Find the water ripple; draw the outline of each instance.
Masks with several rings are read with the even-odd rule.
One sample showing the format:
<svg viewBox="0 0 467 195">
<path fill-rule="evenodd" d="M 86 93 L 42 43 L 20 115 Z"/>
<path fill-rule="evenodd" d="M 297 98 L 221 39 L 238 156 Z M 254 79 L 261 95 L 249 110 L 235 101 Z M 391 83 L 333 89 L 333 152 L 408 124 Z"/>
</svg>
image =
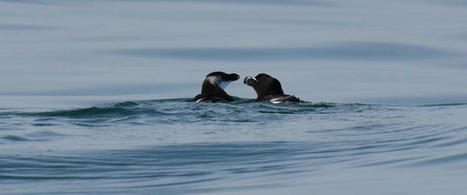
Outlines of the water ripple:
<svg viewBox="0 0 467 195">
<path fill-rule="evenodd" d="M 342 60 L 367 60 L 371 61 L 376 60 L 418 60 L 430 58 L 451 57 L 458 55 L 456 52 L 441 49 L 418 45 L 386 42 L 346 42 L 328 46 L 314 47 L 278 48 L 161 48 L 153 49 L 149 48 L 133 49 L 120 49 L 110 51 L 119 55 L 125 55 L 146 57 L 167 58 L 191 60 L 211 60 L 234 61 L 247 61 L 290 60 L 313 59 Z"/>
<path fill-rule="evenodd" d="M 29 31 L 42 30 L 46 30 L 57 29 L 54 27 L 37 25 L 14 24 L 0 24 L 0 31 Z"/>
<path fill-rule="evenodd" d="M 86 108 L 37 112 L 20 110 L 0 109 L 0 122 L 5 125 L 24 128 L 24 130 L 0 131 L 1 147 L 26 147 L 23 153 L 0 153 L 0 183 L 9 182 L 36 185 L 46 182 L 55 184 L 81 182 L 88 186 L 84 190 L 72 185 L 57 185 L 56 193 L 80 192 L 85 193 L 97 193 L 104 186 L 106 190 L 101 193 L 111 193 L 134 189 L 164 190 L 168 193 L 201 189 L 200 193 L 230 188 L 226 186 L 208 187 L 216 183 L 223 183 L 251 178 L 299 177 L 304 174 L 318 174 L 330 169 L 348 169 L 386 167 L 396 168 L 434 166 L 465 162 L 465 153 L 450 153 L 451 148 L 465 147 L 466 143 L 466 125 L 460 120 L 449 121 L 441 116 L 463 116 L 465 104 L 416 106 L 395 106 L 366 104 L 314 103 L 308 102 L 277 104 L 238 98 L 234 102 L 212 104 L 191 102 L 188 98 L 117 102 Z M 46 151 L 27 147 L 39 141 L 48 149 L 60 151 Z M 238 186 L 240 187 L 262 188 L 262 183 Z M 109 149 L 101 146 L 109 144 L 114 147 L 127 144 L 120 149 Z M 90 148 L 80 148 L 87 144 L 92 144 Z M 50 188 L 43 191 L 51 193 Z"/>
<path fill-rule="evenodd" d="M 313 113 L 322 114 L 336 112 L 354 112 L 358 110 L 371 109 L 372 105 L 356 105 L 352 104 L 342 105 L 330 103 L 319 103 L 315 104 L 307 102 L 295 103 L 285 103 L 281 105 L 276 105 L 269 103 L 257 103 L 250 99 L 239 99 L 232 103 L 208 104 L 191 102 L 191 99 L 169 99 L 165 100 L 130 101 L 103 106 L 68 110 L 62 110 L 43 112 L 5 112 L 0 114 L 2 116 L 7 116 L 34 117 L 35 121 L 42 121 L 39 123 L 33 123 L 34 126 L 53 126 L 57 124 L 49 122 L 55 119 L 63 119 L 74 125 L 94 127 L 114 125 L 119 123 L 140 122 L 144 122 L 141 124 L 152 124 L 156 123 L 167 124 L 194 123 L 192 122 L 204 123 L 208 121 L 224 123 L 255 122 L 264 122 L 268 120 L 274 120 L 291 117 L 290 115 L 299 115 L 309 113 Z"/>
</svg>

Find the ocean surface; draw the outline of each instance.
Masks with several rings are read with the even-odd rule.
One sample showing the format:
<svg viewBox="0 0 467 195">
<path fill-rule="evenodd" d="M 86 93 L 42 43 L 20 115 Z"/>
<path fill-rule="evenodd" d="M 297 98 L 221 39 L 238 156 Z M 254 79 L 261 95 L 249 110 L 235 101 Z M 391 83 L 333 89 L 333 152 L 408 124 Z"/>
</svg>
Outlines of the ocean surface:
<svg viewBox="0 0 467 195">
<path fill-rule="evenodd" d="M 0 194 L 337 194 L 466 194 L 467 168 L 467 1 L 463 0 L 356 0 L 342 1 L 320 0 L 27 0 L 0 0 Z M 303 102 L 275 104 L 254 101 L 256 96 L 253 90 L 241 82 L 243 77 L 265 72 L 279 79 L 285 92 L 301 98 Z M 239 74 L 242 78 L 230 84 L 225 90 L 236 99 L 229 103 L 194 103 L 190 99 L 198 94 L 205 75 L 215 70 Z"/>
</svg>

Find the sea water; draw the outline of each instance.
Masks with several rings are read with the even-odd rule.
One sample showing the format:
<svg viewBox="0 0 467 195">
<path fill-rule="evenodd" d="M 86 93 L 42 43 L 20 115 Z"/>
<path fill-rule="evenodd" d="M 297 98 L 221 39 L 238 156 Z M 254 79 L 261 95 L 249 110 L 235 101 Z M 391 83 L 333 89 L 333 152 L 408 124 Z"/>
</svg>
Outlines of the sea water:
<svg viewBox="0 0 467 195">
<path fill-rule="evenodd" d="M 467 46 L 467 2 L 462 0 L 373 1 L 365 0 L 340 1 L 322 0 L 240 0 L 174 0 L 68 0 L 0 0 L 0 194 L 230 194 L 465 194 L 467 177 Z M 303 102 L 276 104 L 255 101 L 254 91 L 240 80 L 262 72 L 272 75 L 280 80 L 286 93 L 300 97 Z M 198 94 L 205 75 L 218 70 L 241 75 L 241 79 L 230 84 L 225 90 L 236 98 L 229 103 L 194 103 L 190 99 Z"/>
</svg>

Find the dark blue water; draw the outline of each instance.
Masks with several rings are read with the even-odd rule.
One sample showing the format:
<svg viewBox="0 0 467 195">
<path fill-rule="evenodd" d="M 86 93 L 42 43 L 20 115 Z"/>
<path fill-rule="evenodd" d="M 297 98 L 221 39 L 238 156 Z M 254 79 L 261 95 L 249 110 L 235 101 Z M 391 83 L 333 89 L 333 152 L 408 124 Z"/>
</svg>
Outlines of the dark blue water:
<svg viewBox="0 0 467 195">
<path fill-rule="evenodd" d="M 304 194 L 310 185 L 296 182 L 319 182 L 320 177 L 345 170 L 362 171 L 370 169 L 377 178 L 388 179 L 385 171 L 430 170 L 431 176 L 450 178 L 436 174 L 453 171 L 463 177 L 467 174 L 464 170 L 467 154 L 464 149 L 467 144 L 467 124 L 463 119 L 467 113 L 467 104 L 404 106 L 393 106 L 369 104 L 313 103 L 307 102 L 278 104 L 258 103 L 249 99 L 238 99 L 232 103 L 205 104 L 192 102 L 188 99 L 165 99 L 163 100 L 129 101 L 86 108 L 33 112 L 8 109 L 2 109 L 0 113 L 2 154 L 0 160 L 0 181 L 5 192 L 29 193 L 148 193 L 176 194 L 238 192 L 247 189 L 273 191 L 277 188 L 294 186 Z M 459 181 L 456 189 L 462 188 L 463 182 Z"/>
<path fill-rule="evenodd" d="M 345 1 L 323 0 L 107 0 L 0 0 L 0 194 L 319 194 L 465 194 L 467 177 L 467 76 L 467 4 L 465 0 L 351 0 Z M 236 73 L 243 77 L 265 72 L 279 79 L 286 93 L 296 95 L 305 102 L 284 104 L 256 103 L 253 89 L 238 81 L 231 83 L 225 90 L 237 98 L 235 102 L 210 104 L 190 102 L 191 98 L 198 94 L 204 77 L 208 73 L 217 70 Z"/>
</svg>

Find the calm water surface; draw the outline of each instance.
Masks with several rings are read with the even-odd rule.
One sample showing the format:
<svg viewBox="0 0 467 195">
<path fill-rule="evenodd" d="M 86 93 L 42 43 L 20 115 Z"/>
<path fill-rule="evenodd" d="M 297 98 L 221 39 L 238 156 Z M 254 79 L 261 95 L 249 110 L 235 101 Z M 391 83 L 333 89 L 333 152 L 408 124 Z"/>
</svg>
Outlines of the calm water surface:
<svg viewBox="0 0 467 195">
<path fill-rule="evenodd" d="M 294 0 L 290 1 L 230 0 L 209 1 L 193 0 L 168 1 L 162 0 L 69 0 L 0 0 L 0 191 L 6 194 L 130 194 L 371 194 L 465 194 L 467 175 L 467 76 L 467 2 L 462 0 L 373 1 L 355 0 L 345 2 L 324 0 Z M 202 80 L 207 73 L 216 70 L 237 73 L 242 76 L 266 72 L 281 80 L 285 92 L 299 96 L 304 102 L 283 104 L 255 103 L 255 91 L 238 81 L 227 87 L 228 92 L 238 98 L 232 103 L 205 104 L 191 102 L 190 98 L 199 93 Z"/>
</svg>

